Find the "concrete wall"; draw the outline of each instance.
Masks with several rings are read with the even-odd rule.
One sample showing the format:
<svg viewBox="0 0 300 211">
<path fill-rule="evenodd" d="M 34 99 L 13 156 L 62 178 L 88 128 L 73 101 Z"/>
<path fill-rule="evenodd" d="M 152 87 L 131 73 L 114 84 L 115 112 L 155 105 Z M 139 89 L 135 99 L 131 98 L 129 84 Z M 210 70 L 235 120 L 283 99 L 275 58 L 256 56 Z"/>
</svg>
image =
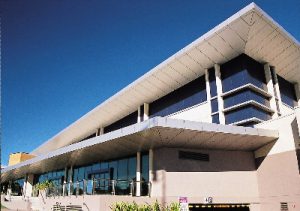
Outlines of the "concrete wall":
<svg viewBox="0 0 300 211">
<path fill-rule="evenodd" d="M 11 155 L 10 153 L 9 160 L 9 164 L 7 165 L 11 166 L 9 165 L 14 165 L 21 162 L 32 158 L 35 157 L 34 155 L 25 153 L 12 153 Z"/>
<path fill-rule="evenodd" d="M 289 206 L 289 210 L 298 211 L 300 210 L 300 185 L 299 156 L 297 159 L 297 149 L 299 146 L 299 140 L 298 125 L 296 119 L 296 115 L 294 113 L 259 124 L 257 127 L 269 129 L 275 129 L 279 131 L 279 139 L 274 143 L 261 148 L 256 151 L 255 155 L 258 167 L 257 172 L 257 177 L 259 193 L 260 196 L 261 210 L 266 211 L 280 211 L 280 202 L 287 202 Z"/>
<path fill-rule="evenodd" d="M 188 120 L 192 121 L 205 122 L 212 122 L 211 118 L 211 114 L 210 107 L 209 103 L 205 102 L 205 103 L 200 104 L 183 110 L 175 113 L 169 116 L 170 118 Z"/>
<path fill-rule="evenodd" d="M 173 200 L 181 196 L 187 196 L 190 203 L 204 203 L 204 197 L 213 197 L 213 203 L 258 203 L 258 193 L 256 172 L 255 169 L 254 156 L 252 152 L 229 151 L 207 150 L 185 150 L 195 152 L 208 153 L 210 157 L 210 162 L 191 160 L 183 160 L 178 158 L 178 149 L 172 148 L 162 148 L 154 151 L 154 173 L 152 189 L 151 193 L 153 197 L 161 197 L 163 201 Z"/>
</svg>

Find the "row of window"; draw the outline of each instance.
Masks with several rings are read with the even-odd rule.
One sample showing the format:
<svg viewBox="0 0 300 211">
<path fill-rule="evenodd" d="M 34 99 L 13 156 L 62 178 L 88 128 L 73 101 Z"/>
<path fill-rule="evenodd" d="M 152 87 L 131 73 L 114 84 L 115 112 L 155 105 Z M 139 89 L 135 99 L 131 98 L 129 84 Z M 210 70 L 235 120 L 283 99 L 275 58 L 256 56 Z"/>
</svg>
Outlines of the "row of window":
<svg viewBox="0 0 300 211">
<path fill-rule="evenodd" d="M 207 99 L 205 77 L 204 75 L 153 102 L 149 106 L 149 117 L 162 116 L 166 116 L 206 101 Z M 264 71 L 264 66 L 250 57 L 242 53 L 241 55 L 222 65 L 221 66 L 221 76 L 223 92 L 227 92 L 247 84 L 251 84 L 266 91 L 266 81 Z M 270 106 L 268 97 L 262 95 L 258 92 L 248 89 L 244 89 L 224 97 L 224 108 L 226 108 L 248 101 L 252 100 L 268 107 Z M 296 97 L 294 85 L 281 77 L 277 76 L 281 94 L 282 101 L 293 108 L 296 104 Z M 214 68 L 210 68 L 208 71 L 209 75 L 209 81 L 211 98 L 212 116 L 213 123 L 219 123 L 218 116 L 218 109 L 217 90 L 215 72 Z M 106 133 L 137 123 L 138 111 L 136 111 L 104 128 L 104 132 Z M 142 104 L 141 109 L 140 118 L 143 122 L 143 114 L 144 108 Z M 238 115 L 236 121 L 231 120 L 225 122 L 235 122 L 239 120 Z M 229 118 L 234 118 L 235 115 L 228 114 Z M 258 118 L 259 113 L 252 115 Z M 274 73 L 273 76 L 273 80 L 275 83 Z"/>
<path fill-rule="evenodd" d="M 136 156 L 129 157 L 116 160 L 112 160 L 79 167 L 74 167 L 72 173 L 70 173 L 70 169 L 67 173 L 67 182 L 72 179 L 73 182 L 80 181 L 84 179 L 87 180 L 96 179 L 119 180 L 129 181 L 132 180 L 136 180 L 136 164 L 137 166 Z M 64 170 L 55 171 L 49 172 L 35 176 L 35 184 L 48 180 L 53 182 L 57 185 L 62 185 L 65 178 L 65 174 Z M 142 153 L 141 158 L 141 181 L 149 181 L 149 158 L 148 153 Z M 129 185 L 129 183 L 126 184 Z"/>
</svg>

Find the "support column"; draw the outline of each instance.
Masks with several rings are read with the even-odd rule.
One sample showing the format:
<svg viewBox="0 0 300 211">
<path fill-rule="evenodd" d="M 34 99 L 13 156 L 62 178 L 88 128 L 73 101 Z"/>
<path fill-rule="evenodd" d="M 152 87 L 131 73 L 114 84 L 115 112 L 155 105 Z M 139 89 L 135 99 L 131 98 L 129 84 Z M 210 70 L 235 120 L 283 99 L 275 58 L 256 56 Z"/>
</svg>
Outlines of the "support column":
<svg viewBox="0 0 300 211">
<path fill-rule="evenodd" d="M 68 195 L 71 196 L 71 184 L 73 187 L 72 181 L 73 183 L 72 179 L 73 175 L 73 166 L 71 166 L 69 170 L 69 175 L 68 173 L 69 177 L 69 188 L 68 193 L 69 191 Z"/>
<path fill-rule="evenodd" d="M 219 120 L 220 124 L 225 124 L 225 116 L 223 110 L 224 108 L 224 104 L 222 96 L 223 91 L 222 90 L 222 85 L 221 76 L 220 65 L 216 64 L 214 65 L 216 80 L 217 94 L 218 104 L 219 116 Z"/>
<path fill-rule="evenodd" d="M 144 121 L 149 119 L 149 104 L 148 103 L 144 103 L 144 116 L 143 117 Z"/>
<path fill-rule="evenodd" d="M 136 172 L 136 196 L 140 196 L 141 190 L 141 183 L 140 185 L 141 177 L 141 152 L 137 152 Z"/>
<path fill-rule="evenodd" d="M 138 110 L 137 123 L 141 122 L 141 105 L 140 107 L 139 105 Z"/>
<path fill-rule="evenodd" d="M 66 194 L 65 190 L 66 191 L 67 176 L 68 169 L 69 168 L 65 167 L 64 174 L 63 189 L 63 196 L 67 195 Z"/>
<path fill-rule="evenodd" d="M 272 96 L 270 100 L 270 107 L 275 111 L 272 116 L 272 118 L 275 118 L 279 116 L 278 113 L 278 111 L 276 103 L 276 96 L 274 91 L 274 87 L 272 77 L 271 70 L 269 65 L 268 63 L 264 65 L 265 78 L 266 78 L 267 89 L 268 93 Z"/>
<path fill-rule="evenodd" d="M 26 176 L 23 188 L 23 196 L 26 197 L 31 197 L 32 193 L 34 179 L 34 175 L 33 174 L 30 174 L 26 175 Z"/>
<path fill-rule="evenodd" d="M 207 98 L 207 102 L 209 106 L 209 110 L 211 114 L 212 113 L 211 100 L 210 86 L 209 79 L 209 74 L 208 69 L 205 69 L 205 74 L 206 90 Z M 210 122 L 212 122 L 212 117 L 210 114 Z"/>
<path fill-rule="evenodd" d="M 277 97 L 278 101 L 277 104 L 278 102 L 278 109 L 280 109 L 276 111 L 279 112 L 283 111 L 283 107 L 282 109 L 283 105 L 282 102 L 280 89 L 277 76 L 276 71 L 274 68 L 271 70 L 273 73 L 274 79 L 273 84 L 274 82 L 275 95 L 273 96 Z M 280 114 L 276 115 L 279 116 L 279 115 Z"/>
<path fill-rule="evenodd" d="M 295 83 L 294 86 L 296 96 L 297 106 L 300 106 L 300 92 L 299 88 L 300 88 L 298 83 Z"/>
<path fill-rule="evenodd" d="M 154 175 L 153 160 L 153 150 L 151 149 L 149 149 L 149 180 L 148 191 L 148 195 L 151 196 L 151 190 L 153 181 L 154 177 L 153 179 Z"/>
</svg>

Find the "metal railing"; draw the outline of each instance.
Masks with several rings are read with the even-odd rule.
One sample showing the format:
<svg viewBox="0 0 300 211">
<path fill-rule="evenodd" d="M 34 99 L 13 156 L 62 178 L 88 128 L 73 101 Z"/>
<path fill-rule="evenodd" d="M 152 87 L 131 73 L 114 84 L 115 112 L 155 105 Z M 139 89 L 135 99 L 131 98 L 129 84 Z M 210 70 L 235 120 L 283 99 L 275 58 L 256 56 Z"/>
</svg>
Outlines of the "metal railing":
<svg viewBox="0 0 300 211">
<path fill-rule="evenodd" d="M 151 190 L 151 183 L 145 181 L 123 180 L 118 180 L 102 179 L 98 179 L 88 180 L 81 180 L 79 181 L 66 183 L 46 189 L 46 197 L 62 197 L 67 196 L 96 195 L 101 194 L 112 195 L 120 195 L 143 196 L 150 196 Z M 39 191 L 33 188 L 33 196 L 38 196 Z"/>
</svg>

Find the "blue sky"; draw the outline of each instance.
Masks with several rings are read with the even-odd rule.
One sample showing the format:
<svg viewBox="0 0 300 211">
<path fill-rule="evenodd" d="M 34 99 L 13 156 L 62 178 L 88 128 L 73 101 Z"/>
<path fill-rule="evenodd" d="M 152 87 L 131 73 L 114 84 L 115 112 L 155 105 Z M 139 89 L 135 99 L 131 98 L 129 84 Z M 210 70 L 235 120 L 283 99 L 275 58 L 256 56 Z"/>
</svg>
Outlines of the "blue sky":
<svg viewBox="0 0 300 211">
<path fill-rule="evenodd" d="M 251 2 L 239 0 L 226 1 L 222 0 L 199 1 L 193 0 L 188 1 L 176 0 L 169 1 L 153 0 L 108 1 L 100 0 L 1 0 L 1 10 L 2 28 L 1 35 L 2 39 L 1 84 L 2 131 L 1 144 L 1 163 L 7 165 L 9 153 L 22 151 L 29 152 L 47 140 L 109 97 L 156 65 L 218 24 Z M 300 40 L 300 1 L 273 1 L 254 1 L 298 40 Z"/>
</svg>

